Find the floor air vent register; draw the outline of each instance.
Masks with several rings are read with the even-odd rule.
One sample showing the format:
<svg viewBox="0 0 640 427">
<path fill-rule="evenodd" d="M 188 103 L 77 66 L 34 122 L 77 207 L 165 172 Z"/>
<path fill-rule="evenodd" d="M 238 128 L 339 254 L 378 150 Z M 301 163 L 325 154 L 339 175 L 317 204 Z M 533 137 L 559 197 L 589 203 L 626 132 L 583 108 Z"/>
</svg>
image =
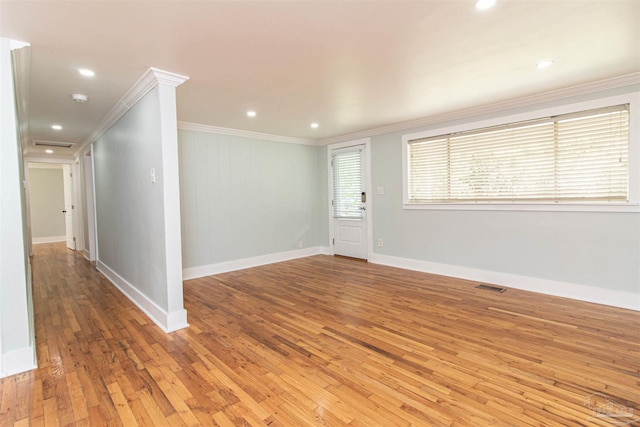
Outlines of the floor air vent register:
<svg viewBox="0 0 640 427">
<path fill-rule="evenodd" d="M 485 284 L 478 284 L 476 287 L 476 288 L 486 290 L 495 292 L 502 293 L 506 291 L 506 288 L 499 287 Z"/>
</svg>

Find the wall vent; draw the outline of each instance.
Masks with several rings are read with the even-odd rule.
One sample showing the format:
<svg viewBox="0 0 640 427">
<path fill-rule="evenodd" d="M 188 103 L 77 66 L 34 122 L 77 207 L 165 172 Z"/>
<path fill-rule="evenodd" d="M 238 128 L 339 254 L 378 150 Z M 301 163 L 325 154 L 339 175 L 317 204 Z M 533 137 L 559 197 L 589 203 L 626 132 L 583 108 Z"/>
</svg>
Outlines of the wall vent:
<svg viewBox="0 0 640 427">
<path fill-rule="evenodd" d="M 70 148 L 75 145 L 75 143 L 69 142 L 54 141 L 40 140 L 34 140 L 34 146 L 51 147 L 66 148 Z"/>
<path fill-rule="evenodd" d="M 506 288 L 499 287 L 485 284 L 478 284 L 476 287 L 476 288 L 486 290 L 502 293 L 506 291 Z"/>
</svg>

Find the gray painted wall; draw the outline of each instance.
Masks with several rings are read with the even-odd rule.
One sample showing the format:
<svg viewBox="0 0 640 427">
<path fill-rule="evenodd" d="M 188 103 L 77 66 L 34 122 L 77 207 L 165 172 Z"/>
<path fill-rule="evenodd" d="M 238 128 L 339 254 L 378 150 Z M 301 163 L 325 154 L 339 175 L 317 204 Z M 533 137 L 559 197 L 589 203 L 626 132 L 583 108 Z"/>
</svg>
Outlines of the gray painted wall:
<svg viewBox="0 0 640 427">
<path fill-rule="evenodd" d="M 185 130 L 179 130 L 183 251 L 183 268 L 201 266 L 298 249 L 298 241 L 304 241 L 304 247 L 326 246 L 328 242 L 328 226 L 326 204 L 327 195 L 326 148 Z"/>
<path fill-rule="evenodd" d="M 163 186 L 160 108 L 158 86 L 137 103 L 94 144 L 94 167 L 98 246 L 99 260 L 110 268 L 161 308 L 167 311 L 167 284 L 163 198 Z M 149 171 L 155 167 L 156 183 L 151 183 Z"/>
<path fill-rule="evenodd" d="M 489 211 L 419 210 L 403 210 L 402 189 L 402 135 L 431 129 L 451 126 L 462 123 L 459 121 L 375 136 L 372 140 L 372 153 L 373 187 L 385 186 L 385 195 L 374 195 L 373 240 L 384 239 L 384 248 L 373 247 L 374 253 L 412 259 L 552 280 L 640 294 L 640 213 Z M 565 100 L 562 105 L 638 90 L 637 86 Z M 559 105 L 555 102 L 467 120 L 471 122 Z"/>
<path fill-rule="evenodd" d="M 64 206 L 64 193 L 63 170 L 60 168 L 49 168 L 29 167 L 29 191 L 31 222 L 31 232 L 33 238 L 40 238 L 65 236 L 66 231 L 65 227 Z"/>
</svg>

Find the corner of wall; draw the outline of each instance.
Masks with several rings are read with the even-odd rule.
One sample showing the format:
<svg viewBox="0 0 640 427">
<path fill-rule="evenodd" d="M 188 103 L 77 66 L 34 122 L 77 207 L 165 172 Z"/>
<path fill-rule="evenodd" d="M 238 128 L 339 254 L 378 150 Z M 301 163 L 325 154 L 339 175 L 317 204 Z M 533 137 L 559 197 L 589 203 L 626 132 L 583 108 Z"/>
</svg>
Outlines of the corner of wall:
<svg viewBox="0 0 640 427">
<path fill-rule="evenodd" d="M 269 254 L 253 257 L 222 262 L 183 269 L 183 274 L 184 280 L 189 280 L 207 276 L 213 275 L 276 263 L 320 254 L 331 255 L 329 247 L 320 246 Z"/>
<path fill-rule="evenodd" d="M 15 375 L 38 368 L 37 367 L 35 347 L 31 346 L 8 352 L 2 355 L 2 372 L 0 372 L 0 378 Z"/>
<path fill-rule="evenodd" d="M 189 326 L 187 322 L 187 313 L 185 309 L 180 309 L 170 312 L 160 307 L 152 301 L 135 287 L 102 262 L 98 261 L 96 265 L 97 270 L 103 274 L 108 280 L 142 311 L 160 328 L 165 332 L 172 332 Z"/>
</svg>

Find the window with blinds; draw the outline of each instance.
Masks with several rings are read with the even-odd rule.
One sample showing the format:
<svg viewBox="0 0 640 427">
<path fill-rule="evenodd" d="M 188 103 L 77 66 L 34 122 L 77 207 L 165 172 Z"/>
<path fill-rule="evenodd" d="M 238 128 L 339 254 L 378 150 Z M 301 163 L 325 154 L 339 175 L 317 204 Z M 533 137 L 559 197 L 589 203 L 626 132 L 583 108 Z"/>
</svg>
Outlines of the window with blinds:
<svg viewBox="0 0 640 427">
<path fill-rule="evenodd" d="M 333 214 L 334 218 L 363 218 L 362 205 L 362 159 L 361 150 L 351 150 L 337 152 L 332 156 L 333 178 Z"/>
<path fill-rule="evenodd" d="M 541 202 L 554 203 L 595 202 L 625 202 L 629 200 L 629 105 L 623 105 L 602 109 L 592 110 L 489 128 L 407 141 L 407 198 L 409 204 L 448 203 L 512 203 Z"/>
</svg>

